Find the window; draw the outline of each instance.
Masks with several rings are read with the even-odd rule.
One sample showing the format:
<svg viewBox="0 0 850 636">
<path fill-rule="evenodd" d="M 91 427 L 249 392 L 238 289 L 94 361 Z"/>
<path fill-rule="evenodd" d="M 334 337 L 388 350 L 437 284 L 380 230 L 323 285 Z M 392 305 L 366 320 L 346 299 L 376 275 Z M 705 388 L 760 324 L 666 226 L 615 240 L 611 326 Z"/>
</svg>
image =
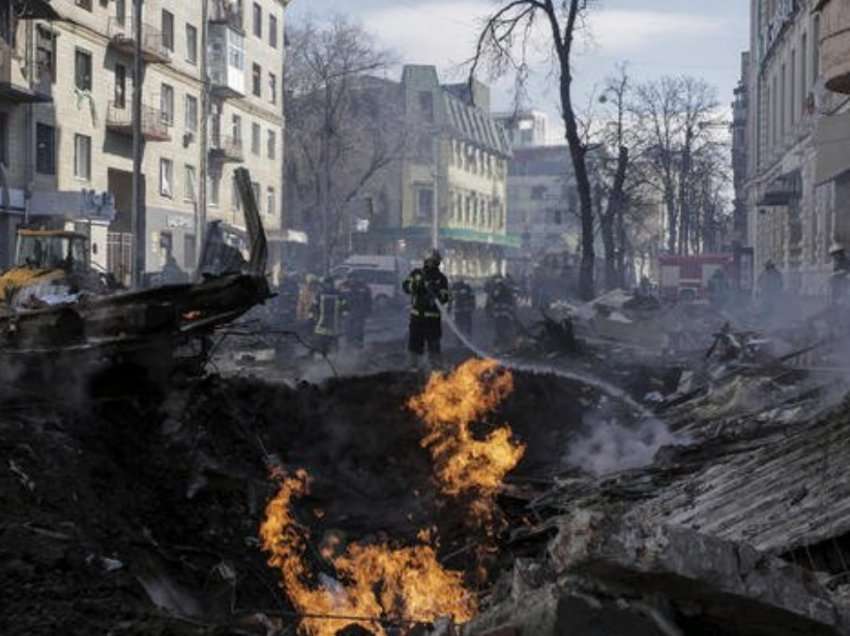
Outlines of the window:
<svg viewBox="0 0 850 636">
<path fill-rule="evenodd" d="M 268 159 L 276 160 L 276 133 L 272 130 L 267 131 L 267 153 Z"/>
<path fill-rule="evenodd" d="M 56 50 L 55 46 L 56 42 L 53 32 L 41 25 L 37 26 L 36 41 L 36 63 L 39 80 L 49 76 L 51 82 L 55 82 L 56 78 Z"/>
<path fill-rule="evenodd" d="M 172 52 L 174 51 L 174 18 L 173 14 L 166 10 L 162 10 L 162 41 L 163 47 Z"/>
<path fill-rule="evenodd" d="M 115 15 L 117 23 L 124 26 L 126 22 L 126 0 L 115 0 Z"/>
<path fill-rule="evenodd" d="M 196 266 L 196 236 L 193 234 L 184 234 L 184 268 L 188 270 L 193 270 Z"/>
<path fill-rule="evenodd" d="M 115 67 L 114 107 L 122 109 L 126 108 L 126 84 L 127 70 L 125 66 L 118 64 Z"/>
<path fill-rule="evenodd" d="M 92 11 L 92 0 L 76 0 L 75 2 L 76 6 L 77 6 L 89 11 Z"/>
<path fill-rule="evenodd" d="M 276 75 L 272 73 L 269 73 L 269 81 L 270 101 L 273 105 L 277 103 L 277 86 Z"/>
<path fill-rule="evenodd" d="M 800 53 L 800 65 L 801 77 L 800 81 L 802 98 L 799 106 L 802 114 L 806 114 L 807 104 L 806 106 L 809 88 L 808 83 L 807 52 L 807 35 L 804 33 L 801 38 Z"/>
<path fill-rule="evenodd" d="M 90 91 L 92 87 L 92 57 L 90 52 L 80 49 L 76 49 L 75 54 L 75 84 L 77 89 L 83 91 Z"/>
<path fill-rule="evenodd" d="M 74 176 L 79 179 L 90 180 L 91 176 L 91 138 L 85 135 L 75 134 L 75 143 Z"/>
<path fill-rule="evenodd" d="M 196 174 L 194 166 L 187 164 L 184 167 L 184 200 L 194 202 L 196 199 L 195 193 L 196 183 Z"/>
<path fill-rule="evenodd" d="M 196 65 L 198 60 L 198 35 L 196 27 L 190 24 L 186 24 L 186 55 L 187 62 L 193 65 Z"/>
<path fill-rule="evenodd" d="M 162 84 L 161 89 L 161 119 L 162 123 L 168 126 L 172 126 L 174 122 L 174 90 L 172 86 L 166 84 Z"/>
<path fill-rule="evenodd" d="M 232 117 L 232 138 L 235 143 L 241 143 L 242 137 L 242 121 L 241 116 L 234 114 Z"/>
<path fill-rule="evenodd" d="M 253 122 L 252 127 L 252 131 L 251 150 L 252 154 L 260 156 L 261 152 L 261 128 L 259 124 Z"/>
<path fill-rule="evenodd" d="M 210 173 L 209 178 L 208 199 L 210 206 L 217 207 L 219 206 L 220 196 L 220 187 L 221 179 L 220 174 Z"/>
<path fill-rule="evenodd" d="M 165 197 L 171 198 L 173 195 L 173 163 L 170 159 L 160 158 L 160 194 Z"/>
<path fill-rule="evenodd" d="M 271 187 L 267 187 L 267 213 L 272 216 L 275 212 L 275 190 Z"/>
<path fill-rule="evenodd" d="M 185 95 L 185 127 L 188 132 L 197 132 L 198 126 L 198 102 L 197 98 L 191 95 Z"/>
<path fill-rule="evenodd" d="M 262 71 L 260 66 L 257 63 L 253 64 L 252 82 L 253 94 L 258 97 L 261 97 L 261 83 Z"/>
<path fill-rule="evenodd" d="M 433 215 L 434 209 L 434 193 L 432 188 L 420 188 L 417 193 L 417 215 L 421 218 L 429 218 Z"/>
<path fill-rule="evenodd" d="M 262 10 L 259 4 L 254 3 L 253 8 L 253 32 L 256 37 L 262 38 Z"/>
<path fill-rule="evenodd" d="M 161 231 L 159 237 L 159 248 L 165 255 L 170 256 L 173 254 L 173 236 L 171 231 Z"/>
<path fill-rule="evenodd" d="M 231 207 L 237 211 L 240 211 L 242 208 L 242 203 L 235 175 L 234 175 L 231 181 Z"/>
<path fill-rule="evenodd" d="M 269 14 L 269 43 L 272 48 L 277 48 L 278 44 L 278 24 L 276 16 Z"/>
<path fill-rule="evenodd" d="M 819 44 L 820 40 L 820 15 L 814 16 L 812 46 L 813 46 L 812 57 L 813 70 L 812 77 L 815 82 L 820 75 L 820 48 Z"/>
<path fill-rule="evenodd" d="M 789 94 L 790 100 L 790 109 L 789 107 L 790 122 L 793 126 L 796 120 L 797 82 L 797 56 L 796 49 L 792 49 L 791 54 L 791 61 L 789 78 L 790 82 Z"/>
<path fill-rule="evenodd" d="M 252 182 L 252 189 L 255 202 L 258 209 L 261 209 L 261 187 L 259 182 Z"/>
<path fill-rule="evenodd" d="M 0 160 L 8 166 L 8 117 L 7 113 L 0 113 Z"/>
<path fill-rule="evenodd" d="M 40 174 L 56 175 L 55 147 L 55 128 L 49 125 L 38 123 L 36 126 L 36 169 Z"/>
</svg>

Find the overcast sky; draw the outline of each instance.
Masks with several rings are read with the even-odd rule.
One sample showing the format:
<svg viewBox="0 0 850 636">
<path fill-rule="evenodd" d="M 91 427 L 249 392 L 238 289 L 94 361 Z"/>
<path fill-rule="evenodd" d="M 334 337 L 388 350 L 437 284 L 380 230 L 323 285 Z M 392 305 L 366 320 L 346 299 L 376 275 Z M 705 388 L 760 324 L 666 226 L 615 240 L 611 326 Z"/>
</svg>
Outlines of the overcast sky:
<svg viewBox="0 0 850 636">
<path fill-rule="evenodd" d="M 612 72 L 618 61 L 628 61 L 632 74 L 638 79 L 684 74 L 699 76 L 718 88 L 719 100 L 725 105 L 730 101 L 740 70 L 740 53 L 748 47 L 748 3 L 744 0 L 600 0 L 591 20 L 592 39 L 582 46 L 576 64 L 578 96 L 586 98 Z M 445 82 L 464 79 L 457 66 L 471 56 L 478 23 L 494 7 L 492 0 L 292 0 L 288 18 L 296 22 L 309 13 L 320 19 L 335 12 L 349 13 L 375 34 L 384 45 L 394 50 L 405 63 L 437 65 Z M 554 120 L 558 115 L 557 85 L 548 75 L 548 65 L 542 62 L 537 67 L 532 106 L 547 111 Z M 501 109 L 510 106 L 509 85 L 503 82 L 494 87 L 494 108 Z M 549 44 L 541 37 L 541 45 Z"/>
</svg>

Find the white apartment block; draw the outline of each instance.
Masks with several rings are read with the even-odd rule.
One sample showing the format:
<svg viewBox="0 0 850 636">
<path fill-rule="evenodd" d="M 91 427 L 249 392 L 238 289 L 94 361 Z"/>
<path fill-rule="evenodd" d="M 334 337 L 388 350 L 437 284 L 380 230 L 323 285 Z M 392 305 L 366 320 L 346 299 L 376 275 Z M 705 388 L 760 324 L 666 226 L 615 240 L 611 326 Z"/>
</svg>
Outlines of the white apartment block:
<svg viewBox="0 0 850 636">
<path fill-rule="evenodd" d="M 201 188 L 206 188 L 206 220 L 221 220 L 237 228 L 245 226 L 233 184 L 234 169 L 243 166 L 250 170 L 262 218 L 272 245 L 281 238 L 281 190 L 283 151 L 282 84 L 284 53 L 284 0 L 143 0 L 141 49 L 144 65 L 142 86 L 143 188 L 145 203 L 142 240 L 135 238 L 132 225 L 133 111 L 135 31 L 132 0 L 51 0 L 52 19 L 15 15 L 14 4 L 6 0 L 7 17 L 0 15 L 0 74 L 0 138 L 9 202 L 2 214 L 3 260 L 8 262 L 15 227 L 22 223 L 69 224 L 90 233 L 92 261 L 126 279 L 136 243 L 143 247 L 145 273 L 160 271 L 169 252 L 188 273 L 194 270 L 199 252 Z M 207 100 L 202 72 L 205 54 L 207 58 Z M 203 117 L 207 122 L 207 143 L 201 138 Z M 206 184 L 199 182 L 204 166 L 208 176 Z M 25 88 L 32 96 L 14 96 Z M 209 20 L 203 24 L 205 1 Z"/>
</svg>

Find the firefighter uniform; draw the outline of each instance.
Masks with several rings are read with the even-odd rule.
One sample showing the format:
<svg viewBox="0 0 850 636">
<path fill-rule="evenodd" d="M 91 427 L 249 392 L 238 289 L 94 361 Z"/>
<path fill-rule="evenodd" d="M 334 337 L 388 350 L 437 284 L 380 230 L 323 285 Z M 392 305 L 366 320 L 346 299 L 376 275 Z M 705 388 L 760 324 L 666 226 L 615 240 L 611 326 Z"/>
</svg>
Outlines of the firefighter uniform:
<svg viewBox="0 0 850 636">
<path fill-rule="evenodd" d="M 486 311 L 494 326 L 494 343 L 498 346 L 504 346 L 513 336 L 513 329 L 515 324 L 516 300 L 513 291 L 508 283 L 502 279 L 498 279 L 491 287 L 488 296 Z"/>
<path fill-rule="evenodd" d="M 413 270 L 403 284 L 403 291 L 411 297 L 411 307 L 408 348 L 412 364 L 417 364 L 427 348 L 431 364 L 440 363 L 442 330 L 441 315 L 437 302 L 446 305 L 450 299 L 449 287 L 447 278 L 439 269 L 441 261 L 439 254 L 435 252 L 425 260 L 424 268 Z"/>
<path fill-rule="evenodd" d="M 314 330 L 318 349 L 326 355 L 337 348 L 338 340 L 342 332 L 343 320 L 347 311 L 346 303 L 342 294 L 336 289 L 332 278 L 326 278 L 316 298 L 311 315 L 315 325 Z"/>
<path fill-rule="evenodd" d="M 349 276 L 343 283 L 340 290 L 344 298 L 347 311 L 345 322 L 345 332 L 348 345 L 357 348 L 363 348 L 365 341 L 365 327 L 366 321 L 372 311 L 372 295 L 369 286 L 356 276 Z"/>
<path fill-rule="evenodd" d="M 469 284 L 462 280 L 458 280 L 451 286 L 452 308 L 452 312 L 455 323 L 460 331 L 469 337 L 472 333 L 472 320 L 476 305 L 475 293 Z"/>
</svg>

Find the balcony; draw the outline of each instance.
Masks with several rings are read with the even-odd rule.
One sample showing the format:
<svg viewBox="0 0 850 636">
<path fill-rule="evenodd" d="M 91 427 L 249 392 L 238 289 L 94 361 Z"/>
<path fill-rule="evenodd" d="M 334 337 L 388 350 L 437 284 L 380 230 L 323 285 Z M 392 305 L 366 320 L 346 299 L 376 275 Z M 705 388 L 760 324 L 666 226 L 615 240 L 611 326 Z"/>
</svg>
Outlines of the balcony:
<svg viewBox="0 0 850 636">
<path fill-rule="evenodd" d="M 13 48 L 4 42 L 0 40 L 0 100 L 21 104 L 28 103 L 44 103 L 52 101 L 52 86 L 50 74 L 47 69 L 37 68 L 36 77 L 32 84 L 24 73 L 24 64 Z"/>
<path fill-rule="evenodd" d="M 133 57 L 136 47 L 134 21 L 129 17 L 110 17 L 108 24 L 108 36 L 111 48 Z M 162 33 L 157 29 L 146 23 L 142 23 L 142 35 L 141 50 L 144 61 L 150 63 L 168 63 L 171 58 L 171 51 L 165 47 Z"/>
<path fill-rule="evenodd" d="M 209 20 L 211 24 L 220 25 L 224 25 L 232 29 L 241 33 L 243 32 L 243 16 L 236 3 L 229 3 L 224 0 L 214 0 L 211 4 L 209 10 Z"/>
<path fill-rule="evenodd" d="M 171 140 L 170 128 L 164 120 L 162 110 L 144 105 L 142 106 L 141 131 L 144 141 L 155 141 L 162 142 Z M 129 98 L 123 107 L 110 102 L 107 110 L 106 123 L 107 130 L 117 134 L 133 137 L 133 120 L 131 102 Z"/>
<path fill-rule="evenodd" d="M 821 15 L 821 68 L 827 89 L 834 92 L 845 94 L 850 94 L 850 5 L 844 0 L 832 0 L 823 4 Z"/>
<path fill-rule="evenodd" d="M 211 23 L 208 34 L 209 39 L 208 54 L 208 72 L 213 96 L 221 99 L 240 98 L 245 96 L 245 73 L 244 34 L 226 23 L 217 24 Z"/>
<path fill-rule="evenodd" d="M 212 134 L 209 152 L 210 154 L 210 160 L 222 163 L 230 162 L 231 163 L 240 163 L 244 161 L 244 155 L 242 139 L 230 137 L 219 137 Z"/>
</svg>

